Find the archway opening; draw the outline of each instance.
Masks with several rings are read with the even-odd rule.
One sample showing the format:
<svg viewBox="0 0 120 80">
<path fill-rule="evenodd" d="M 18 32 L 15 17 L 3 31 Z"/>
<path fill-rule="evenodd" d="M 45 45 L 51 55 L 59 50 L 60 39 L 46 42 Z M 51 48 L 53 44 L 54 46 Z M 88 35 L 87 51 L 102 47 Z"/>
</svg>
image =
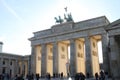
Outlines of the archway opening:
<svg viewBox="0 0 120 80">
<path fill-rule="evenodd" d="M 36 74 L 42 75 L 41 74 L 41 46 L 39 45 L 37 45 L 35 49 L 37 50 L 35 50 L 36 54 L 36 59 L 35 57 L 36 63 Z"/>
<path fill-rule="evenodd" d="M 58 44 L 58 51 L 59 55 L 58 53 L 59 58 L 58 56 L 59 66 L 59 72 L 60 74 L 63 73 L 63 76 L 67 77 L 69 73 L 69 61 L 70 57 L 70 53 L 69 49 L 70 51 L 69 44 L 69 40 L 63 40 L 65 41 L 60 41 Z"/>
<path fill-rule="evenodd" d="M 46 72 L 50 74 L 52 77 L 53 75 L 53 46 L 50 42 L 48 45 L 47 43 L 47 66 L 46 64 L 47 68 L 47 71 Z"/>
<path fill-rule="evenodd" d="M 97 45 L 98 43 L 98 52 L 99 60 L 99 64 L 102 64 L 103 62 L 103 58 L 102 49 L 102 45 L 101 41 L 102 40 L 98 41 Z"/>
</svg>

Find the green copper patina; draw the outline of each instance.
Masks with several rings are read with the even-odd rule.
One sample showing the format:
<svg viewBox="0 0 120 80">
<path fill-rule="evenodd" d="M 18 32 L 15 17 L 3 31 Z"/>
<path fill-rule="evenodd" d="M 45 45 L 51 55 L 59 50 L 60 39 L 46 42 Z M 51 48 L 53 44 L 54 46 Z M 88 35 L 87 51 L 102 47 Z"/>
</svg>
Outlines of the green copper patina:
<svg viewBox="0 0 120 80">
<path fill-rule="evenodd" d="M 62 16 L 58 16 L 58 17 L 59 18 L 55 17 L 56 23 L 60 23 L 61 24 L 64 20 L 60 17 Z"/>
<path fill-rule="evenodd" d="M 65 9 L 64 17 L 64 19 L 62 19 L 61 16 L 58 16 L 58 19 L 57 17 L 53 18 L 56 20 L 56 23 L 60 23 L 60 24 L 64 22 L 64 20 L 65 18 L 65 21 L 68 22 L 73 21 L 73 19 L 71 13 L 67 13 L 67 7 L 63 8 Z"/>
</svg>

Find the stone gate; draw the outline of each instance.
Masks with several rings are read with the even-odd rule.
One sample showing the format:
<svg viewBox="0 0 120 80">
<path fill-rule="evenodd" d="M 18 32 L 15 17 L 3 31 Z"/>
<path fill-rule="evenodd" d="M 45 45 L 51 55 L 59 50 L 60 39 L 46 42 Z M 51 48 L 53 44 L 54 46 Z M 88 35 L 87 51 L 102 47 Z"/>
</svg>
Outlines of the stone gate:
<svg viewBox="0 0 120 80">
<path fill-rule="evenodd" d="M 46 30 L 35 32 L 33 37 L 29 39 L 31 42 L 32 51 L 31 58 L 31 73 L 38 73 L 42 76 L 43 76 L 47 73 L 50 73 L 53 77 L 53 74 L 58 74 L 63 73 L 64 76 L 67 76 L 69 74 L 74 77 L 75 73 L 81 72 L 85 74 L 85 76 L 88 72 L 92 77 L 97 72 L 99 73 L 101 68 L 100 67 L 99 63 L 98 48 L 98 42 L 101 41 L 102 45 L 103 62 L 102 69 L 107 72 L 112 74 L 110 64 L 112 64 L 112 62 L 110 63 L 109 45 L 112 45 L 112 43 L 109 44 L 109 39 L 108 31 L 110 23 L 106 17 L 104 16 L 100 16 L 102 17 L 99 17 L 83 21 L 79 22 L 67 22 L 60 24 L 53 25 L 51 28 Z M 110 37 L 110 42 L 113 41 Z M 114 48 L 110 51 L 113 51 L 114 53 Z M 111 55 L 113 55 L 112 52 Z M 116 68 L 115 72 L 117 70 Z"/>
</svg>

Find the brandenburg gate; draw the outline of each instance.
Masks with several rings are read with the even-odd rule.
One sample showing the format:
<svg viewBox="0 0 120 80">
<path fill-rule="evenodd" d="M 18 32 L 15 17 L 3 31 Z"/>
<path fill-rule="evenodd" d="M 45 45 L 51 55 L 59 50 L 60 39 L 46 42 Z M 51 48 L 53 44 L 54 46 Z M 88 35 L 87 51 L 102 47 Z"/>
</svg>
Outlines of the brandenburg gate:
<svg viewBox="0 0 120 80">
<path fill-rule="evenodd" d="M 46 75 L 46 73 L 50 73 L 50 75 L 63 73 L 64 76 L 66 76 L 69 74 L 74 77 L 75 73 L 81 72 L 86 75 L 88 72 L 92 77 L 97 71 L 99 74 L 100 70 L 99 60 L 98 51 L 98 43 L 100 40 L 102 44 L 103 62 L 103 69 L 108 72 L 109 72 L 109 65 L 107 48 L 108 42 L 108 37 L 107 33 L 104 28 L 109 24 L 109 22 L 104 15 L 103 17 L 99 17 L 83 21 L 74 23 L 73 21 L 67 22 L 60 24 L 53 25 L 50 29 L 45 30 L 36 32 L 34 32 L 34 37 L 30 38 L 32 50 L 31 59 L 31 72 L 40 74 L 42 76 Z"/>
</svg>

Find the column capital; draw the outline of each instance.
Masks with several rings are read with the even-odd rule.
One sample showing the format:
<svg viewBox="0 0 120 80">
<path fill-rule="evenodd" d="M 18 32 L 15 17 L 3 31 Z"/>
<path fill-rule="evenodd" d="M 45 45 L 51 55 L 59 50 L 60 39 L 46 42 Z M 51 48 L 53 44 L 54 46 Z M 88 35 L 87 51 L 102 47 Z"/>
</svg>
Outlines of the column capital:
<svg viewBox="0 0 120 80">
<path fill-rule="evenodd" d="M 92 36 L 86 36 L 83 38 L 88 39 L 92 38 L 90 37 Z"/>
<path fill-rule="evenodd" d="M 51 44 L 56 45 L 59 43 L 56 41 Z"/>
</svg>

